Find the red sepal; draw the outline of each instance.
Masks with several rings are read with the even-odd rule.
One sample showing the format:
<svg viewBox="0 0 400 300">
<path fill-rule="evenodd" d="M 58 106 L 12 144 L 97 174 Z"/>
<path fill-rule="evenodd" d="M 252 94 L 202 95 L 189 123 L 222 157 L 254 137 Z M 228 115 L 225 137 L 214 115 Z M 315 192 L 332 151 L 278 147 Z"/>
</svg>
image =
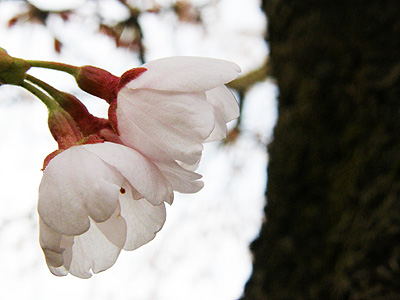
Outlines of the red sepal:
<svg viewBox="0 0 400 300">
<path fill-rule="evenodd" d="M 118 83 L 117 92 L 118 92 L 131 81 L 138 77 L 139 76 L 144 72 L 148 70 L 147 69 L 142 67 L 137 67 L 139 68 L 134 68 L 125 72 L 120 78 Z"/>
</svg>

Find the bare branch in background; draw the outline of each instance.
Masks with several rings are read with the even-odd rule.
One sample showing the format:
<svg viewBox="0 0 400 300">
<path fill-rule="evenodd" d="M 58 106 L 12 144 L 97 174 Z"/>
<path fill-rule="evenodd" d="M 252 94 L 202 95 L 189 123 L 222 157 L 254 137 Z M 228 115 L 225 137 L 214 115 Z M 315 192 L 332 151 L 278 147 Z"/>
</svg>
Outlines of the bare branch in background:
<svg viewBox="0 0 400 300">
<path fill-rule="evenodd" d="M 96 19 L 95 19 L 98 24 L 98 32 L 112 39 L 117 47 L 124 48 L 129 50 L 136 54 L 141 63 L 146 63 L 146 48 L 143 41 L 144 34 L 139 20 L 142 14 L 153 14 L 161 16 L 162 14 L 172 13 L 176 15 L 179 22 L 203 26 L 202 9 L 212 4 L 212 2 L 200 5 L 195 5 L 189 1 L 183 0 L 176 1 L 175 3 L 162 6 L 153 1 L 151 7 L 143 8 L 139 7 L 135 2 L 126 0 L 115 0 L 115 2 L 123 5 L 129 13 L 128 17 L 115 23 L 111 24 L 101 16 L 100 10 L 95 13 Z M 50 17 L 56 15 L 66 22 L 70 22 L 72 16 L 80 16 L 79 8 L 60 10 L 44 10 L 32 4 L 27 0 L 25 0 L 26 8 L 25 12 L 16 15 L 10 19 L 8 23 L 10 27 L 25 23 L 41 24 L 44 28 L 48 26 L 47 22 Z M 257 83 L 266 80 L 270 73 L 268 59 L 260 67 L 245 74 L 229 84 L 228 87 L 236 91 L 242 108 L 245 102 L 247 92 Z M 234 142 L 240 134 L 241 116 L 236 125 L 229 133 L 225 143 Z M 55 52 L 61 53 L 64 43 L 59 37 L 53 36 L 54 42 L 53 46 Z M 95 3 L 100 1 L 94 0 Z M 89 2 L 87 0 L 84 5 Z"/>
</svg>

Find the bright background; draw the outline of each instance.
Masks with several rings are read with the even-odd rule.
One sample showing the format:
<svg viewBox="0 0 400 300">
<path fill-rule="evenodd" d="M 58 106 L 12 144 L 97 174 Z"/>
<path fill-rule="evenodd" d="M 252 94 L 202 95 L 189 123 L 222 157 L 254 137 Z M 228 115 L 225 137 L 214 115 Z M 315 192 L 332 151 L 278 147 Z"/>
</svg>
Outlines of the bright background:
<svg viewBox="0 0 400 300">
<path fill-rule="evenodd" d="M 248 248 L 250 242 L 255 238 L 263 220 L 263 213 L 267 158 L 266 149 L 276 117 L 276 88 L 271 81 L 257 83 L 248 93 L 243 109 L 242 132 L 235 144 L 225 145 L 214 143 L 206 145 L 199 173 L 204 175 L 205 189 L 194 195 L 176 195 L 173 205 L 168 208 L 166 225 L 152 242 L 132 252 L 122 252 L 115 265 L 110 269 L 85 280 L 69 276 L 60 278 L 53 276 L 48 270 L 39 244 L 36 206 L 43 159 L 57 147 L 47 128 L 47 111 L 43 104 L 19 87 L 0 86 L 0 285 L 0 299 L 72 299 L 76 300 L 87 299 L 191 300 L 200 299 L 215 300 L 238 299 L 251 272 L 251 255 Z M 47 27 L 23 23 L 7 29 L 7 21 L 17 13 L 24 11 L 24 3 L 20 1 L 0 1 L 0 46 L 6 49 L 10 55 L 27 59 L 53 60 L 78 65 L 89 64 L 104 68 L 117 75 L 140 64 L 134 54 L 125 49 L 116 48 L 114 42 L 107 37 L 96 32 L 96 24 L 92 12 L 100 7 L 103 17 L 111 22 L 126 17 L 126 11 L 114 0 L 86 1 L 80 0 L 34 0 L 32 4 L 48 9 L 79 8 L 80 16 L 67 23 L 56 17 L 50 19 Z M 198 5 L 203 5 L 203 26 L 179 23 L 174 14 L 159 16 L 144 13 L 139 20 L 145 34 L 146 60 L 177 55 L 191 55 L 215 57 L 233 61 L 240 65 L 244 74 L 262 65 L 268 52 L 263 39 L 266 22 L 258 0 L 242 0 L 194 1 Z M 33 69 L 32 73 L 62 90 L 76 94 L 95 115 L 106 116 L 106 103 L 79 91 L 71 78 L 55 71 Z M 53 35 L 62 40 L 65 45 L 59 55 L 53 50 Z M 164 4 L 171 1 L 144 1 L 136 1 L 141 5 L 157 2 Z"/>
</svg>

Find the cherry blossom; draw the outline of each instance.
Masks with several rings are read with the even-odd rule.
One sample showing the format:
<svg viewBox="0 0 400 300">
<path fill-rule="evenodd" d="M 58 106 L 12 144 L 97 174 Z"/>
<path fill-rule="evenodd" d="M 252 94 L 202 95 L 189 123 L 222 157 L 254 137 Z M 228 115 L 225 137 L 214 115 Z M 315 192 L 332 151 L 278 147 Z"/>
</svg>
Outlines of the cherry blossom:
<svg viewBox="0 0 400 300">
<path fill-rule="evenodd" d="M 102 143 L 74 146 L 53 157 L 45 169 L 39 190 L 40 241 L 49 269 L 53 274 L 61 276 L 70 273 L 75 276 L 85 278 L 111 267 L 115 262 L 121 250 L 133 250 L 149 242 L 163 226 L 166 216 L 164 202 L 171 204 L 173 200 L 173 191 L 170 183 L 157 167 L 149 160 L 136 151 L 123 145 L 106 142 Z M 172 173 L 180 171 L 173 168 Z"/>
<path fill-rule="evenodd" d="M 203 143 L 220 140 L 226 137 L 228 122 L 239 116 L 239 106 L 233 94 L 225 85 L 237 77 L 241 69 L 235 64 L 224 60 L 196 57 L 173 57 L 152 61 L 126 72 L 119 78 L 106 71 L 92 66 L 78 67 L 55 62 L 15 60 L 0 51 L 5 70 L 0 81 L 10 84 L 19 84 L 42 100 L 49 110 L 48 128 L 60 147 L 47 156 L 44 162 L 44 173 L 39 189 L 39 200 L 38 205 L 40 232 L 40 242 L 48 267 L 53 274 L 63 276 L 69 273 L 77 277 L 86 278 L 111 267 L 116 261 L 121 250 L 133 250 L 151 241 L 162 227 L 166 218 L 165 203 L 172 204 L 175 191 L 183 193 L 197 193 L 203 186 L 200 174 L 195 173 L 202 155 Z M 60 91 L 37 78 L 25 73 L 30 66 L 60 70 L 73 75 L 81 89 L 110 103 L 108 119 L 102 119 L 92 115 L 75 96 Z M 9 65 L 15 63 L 22 66 L 15 72 Z"/>
<path fill-rule="evenodd" d="M 176 162 L 188 169 L 195 170 L 201 157 L 204 142 L 220 140 L 226 137 L 227 130 L 226 123 L 238 117 L 239 113 L 239 106 L 234 96 L 225 84 L 235 79 L 241 69 L 234 63 L 217 59 L 197 57 L 171 57 L 148 62 L 139 68 L 130 70 L 121 76 L 116 100 L 110 105 L 109 116 L 117 130 L 121 141 L 126 145 L 137 150 L 150 159 L 157 165 L 161 165 L 161 169 Z M 184 192 L 198 192 L 195 188 L 191 191 L 187 190 Z"/>
</svg>

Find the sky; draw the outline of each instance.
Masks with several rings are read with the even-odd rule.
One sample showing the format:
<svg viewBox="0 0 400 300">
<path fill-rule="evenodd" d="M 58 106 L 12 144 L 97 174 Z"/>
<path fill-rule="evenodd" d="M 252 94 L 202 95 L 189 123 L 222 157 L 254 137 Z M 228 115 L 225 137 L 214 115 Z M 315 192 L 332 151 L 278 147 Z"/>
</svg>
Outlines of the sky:
<svg viewBox="0 0 400 300">
<path fill-rule="evenodd" d="M 195 300 L 200 299 L 231 300 L 239 297 L 251 272 L 251 256 L 248 245 L 257 235 L 263 219 L 267 156 L 265 146 L 271 138 L 276 116 L 276 103 L 277 89 L 271 80 L 256 84 L 249 92 L 243 109 L 242 134 L 236 142 L 228 147 L 215 142 L 206 145 L 198 172 L 204 175 L 205 189 L 194 195 L 176 194 L 173 205 L 167 208 L 167 221 L 154 240 L 132 252 L 122 252 L 114 267 L 87 280 L 72 277 L 55 277 L 48 270 L 39 244 L 36 207 L 43 159 L 57 147 L 47 128 L 47 111 L 42 103 L 20 88 L 11 86 L 0 86 L 0 181 L 0 299 L 82 299 Z M 268 49 L 262 38 L 266 22 L 259 8 L 259 0 L 236 0 L 192 1 L 200 5 L 210 3 L 203 11 L 204 26 L 179 23 L 173 14 L 158 17 L 153 14 L 145 14 L 139 19 L 144 31 L 147 60 L 176 55 L 189 55 L 215 57 L 233 61 L 240 65 L 244 74 L 264 63 Z M 55 1 L 35 0 L 34 4 L 42 8 L 55 9 L 70 7 L 79 7 L 80 16 L 69 23 L 56 18 L 49 19 L 48 30 L 39 25 L 20 25 L 7 29 L 7 20 L 23 8 L 20 1 L 0 1 L 0 46 L 6 49 L 11 55 L 27 59 L 51 60 L 80 65 L 89 64 L 104 68 L 116 75 L 120 75 L 126 70 L 140 65 L 136 56 L 124 49 L 117 49 L 110 39 L 95 32 L 96 24 L 93 18 L 94 2 L 86 3 L 82 0 Z M 62 90 L 76 94 L 95 115 L 106 116 L 107 104 L 78 90 L 73 80 L 64 74 L 47 70 L 32 70 L 32 74 Z M 101 0 L 99 6 L 103 17 L 113 23 L 124 17 L 124 10 L 113 1 Z M 54 35 L 65 43 L 61 54 L 55 54 L 52 48 Z M 136 1 L 144 7 L 154 1 Z M 160 5 L 171 2 L 159 0 Z"/>
</svg>

